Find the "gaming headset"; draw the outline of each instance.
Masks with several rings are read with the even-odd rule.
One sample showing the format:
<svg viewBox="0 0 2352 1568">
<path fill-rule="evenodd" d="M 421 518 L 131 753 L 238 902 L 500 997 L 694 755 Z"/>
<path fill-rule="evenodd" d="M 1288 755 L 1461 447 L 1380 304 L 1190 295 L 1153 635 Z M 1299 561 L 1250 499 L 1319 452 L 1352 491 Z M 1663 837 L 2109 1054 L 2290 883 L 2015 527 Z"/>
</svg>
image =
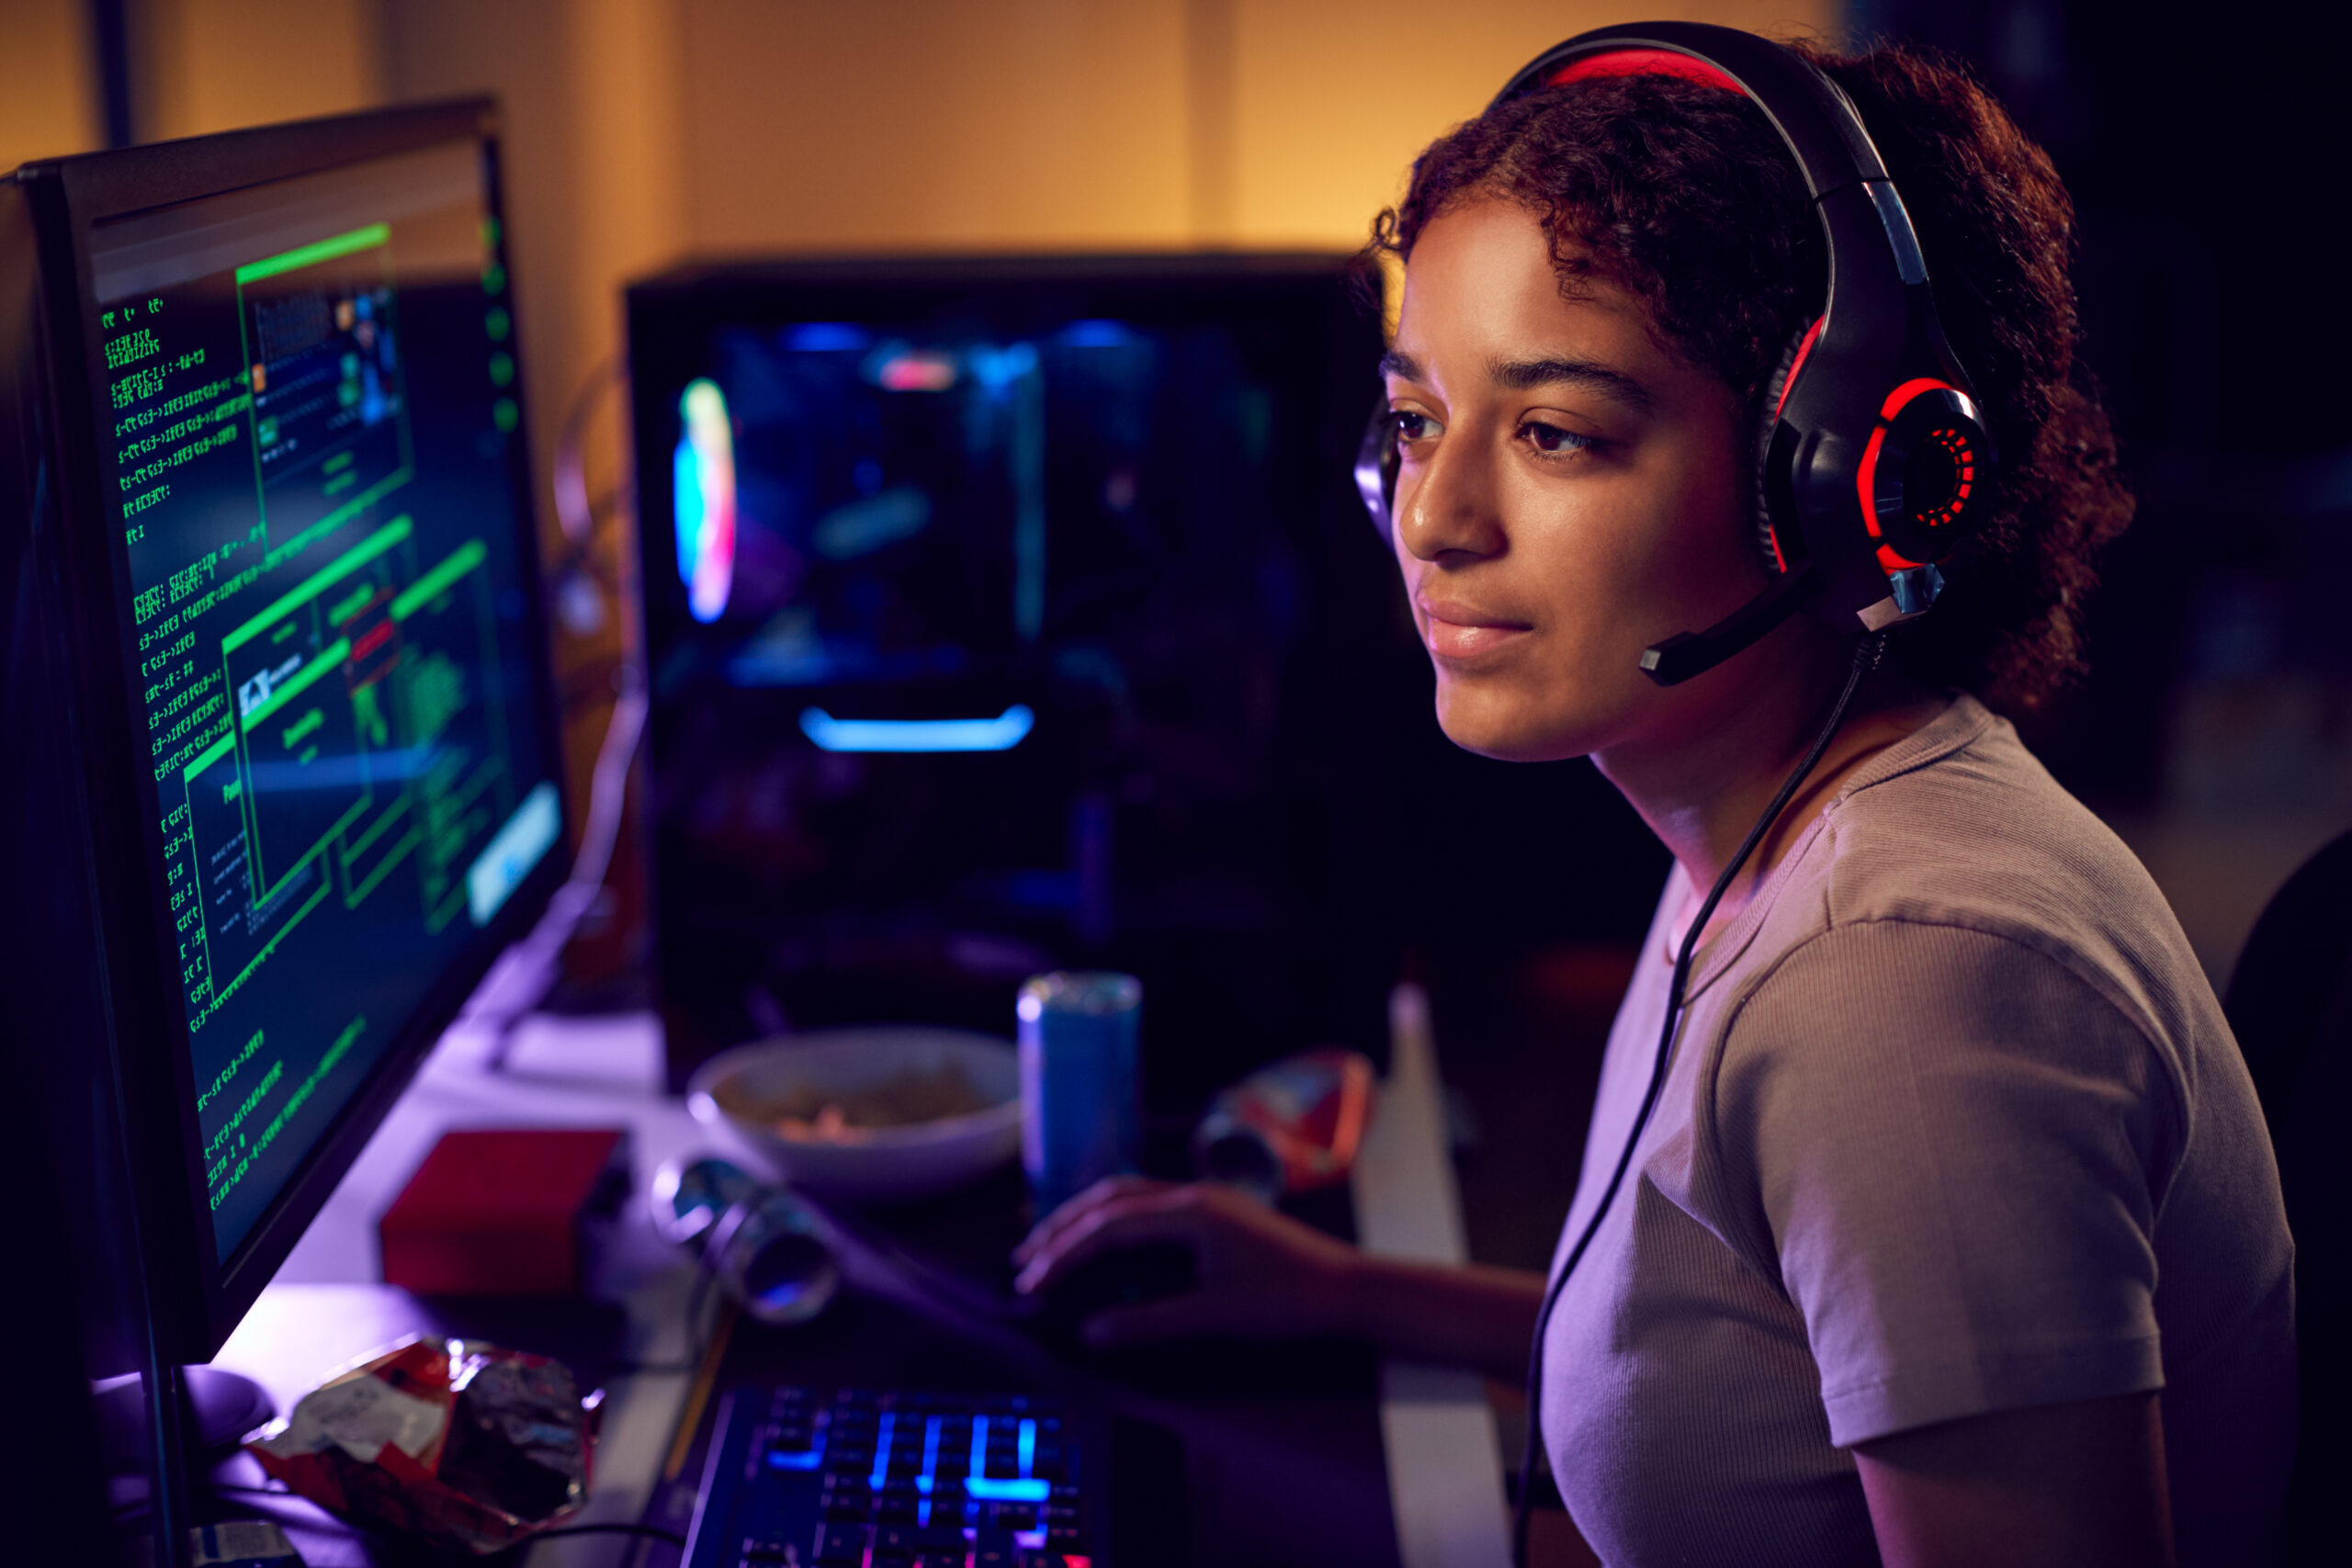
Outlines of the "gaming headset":
<svg viewBox="0 0 2352 1568">
<path fill-rule="evenodd" d="M 1754 599 L 1706 631 L 1679 633 L 1645 650 L 1639 666 L 1661 686 L 1684 681 L 1740 652 L 1800 607 L 1834 629 L 1870 636 L 1926 613 L 1944 586 L 1938 566 L 1972 534 L 1996 475 L 1996 451 L 1970 385 L 1939 326 L 1924 261 L 1905 205 L 1849 99 L 1824 73 L 1791 50 L 1747 32 L 1702 23 L 1656 22 L 1589 30 L 1547 51 L 1516 74 L 1494 103 L 1577 82 L 1646 73 L 1670 75 L 1743 94 L 1757 103 L 1785 141 L 1804 177 L 1828 247 L 1829 295 L 1823 313 L 1788 349 L 1756 438 L 1759 548 L 1773 581 Z M 1384 538 L 1389 538 L 1398 460 L 1393 416 L 1382 398 L 1355 463 L 1357 485 Z"/>
</svg>

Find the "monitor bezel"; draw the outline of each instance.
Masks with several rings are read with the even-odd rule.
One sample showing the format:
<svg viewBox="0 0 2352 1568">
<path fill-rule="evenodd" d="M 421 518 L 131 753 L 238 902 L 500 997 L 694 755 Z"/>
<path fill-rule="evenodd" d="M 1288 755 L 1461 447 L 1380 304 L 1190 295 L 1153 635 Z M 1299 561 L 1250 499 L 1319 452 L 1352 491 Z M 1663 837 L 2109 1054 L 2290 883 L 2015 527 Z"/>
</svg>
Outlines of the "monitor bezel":
<svg viewBox="0 0 2352 1568">
<path fill-rule="evenodd" d="M 134 769 L 153 765 L 138 746 L 141 714 L 130 671 L 137 635 L 118 608 L 129 567 L 122 531 L 106 522 L 97 397 L 106 383 L 102 344 L 88 326 L 95 292 L 91 241 L 95 226 L 109 220 L 464 140 L 483 156 L 487 212 L 499 223 L 499 254 L 508 254 L 496 104 L 488 98 L 469 99 L 280 125 L 57 161 L 33 172 L 55 190 L 64 220 L 50 260 L 67 281 L 50 294 L 58 388 L 65 592 L 81 612 L 65 616 L 81 759 L 89 801 L 91 865 L 100 892 L 101 956 L 112 1011 L 109 1030 L 139 1191 L 140 1241 L 161 1350 L 169 1360 L 209 1360 L 266 1286 L 501 951 L 532 924 L 569 872 L 569 853 L 550 854 L 527 876 L 458 961 L 440 975 L 362 1086 L 228 1258 L 218 1256 L 204 1179 L 190 1036 L 173 952 L 154 912 L 168 906 L 161 828 L 141 807 Z M 529 442 L 520 437 L 509 446 L 526 623 L 543 753 L 550 761 L 567 839 L 573 818 L 548 638 Z M 528 431 L 528 406 L 519 376 L 512 388 Z"/>
</svg>

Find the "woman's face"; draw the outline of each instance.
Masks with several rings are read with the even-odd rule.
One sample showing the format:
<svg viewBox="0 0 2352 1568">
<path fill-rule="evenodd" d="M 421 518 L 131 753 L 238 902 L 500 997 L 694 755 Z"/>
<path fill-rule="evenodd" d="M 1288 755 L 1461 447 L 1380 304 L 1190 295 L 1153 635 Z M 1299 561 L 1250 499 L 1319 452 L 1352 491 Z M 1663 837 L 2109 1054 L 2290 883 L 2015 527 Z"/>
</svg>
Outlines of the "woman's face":
<svg viewBox="0 0 2352 1568">
<path fill-rule="evenodd" d="M 1546 233 L 1526 208 L 1487 198 L 1452 208 L 1423 229 L 1408 265 L 1398 332 L 1385 371 L 1402 459 L 1396 492 L 1396 547 L 1415 619 L 1436 668 L 1438 719 L 1457 745 L 1493 757 L 1528 761 L 1591 754 L 1630 742 L 1672 744 L 1720 720 L 1741 691 L 1728 666 L 1670 689 L 1656 686 L 1636 666 L 1643 649 L 1679 631 L 1702 629 L 1748 600 L 1767 581 L 1755 549 L 1742 452 L 1747 428 L 1738 396 L 1711 373 L 1688 364 L 1654 335 L 1645 310 L 1622 288 L 1595 276 L 1573 299 L 1563 294 Z"/>
</svg>

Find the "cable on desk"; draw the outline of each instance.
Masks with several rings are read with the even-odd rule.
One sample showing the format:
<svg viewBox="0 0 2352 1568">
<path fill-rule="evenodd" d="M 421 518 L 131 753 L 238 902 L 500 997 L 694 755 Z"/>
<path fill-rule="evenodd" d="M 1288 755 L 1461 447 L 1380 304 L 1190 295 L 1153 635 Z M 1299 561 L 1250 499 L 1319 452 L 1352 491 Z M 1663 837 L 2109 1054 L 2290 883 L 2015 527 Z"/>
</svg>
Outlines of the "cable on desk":
<svg viewBox="0 0 2352 1568">
<path fill-rule="evenodd" d="M 493 1075 L 505 1070 L 516 1027 L 551 986 L 564 947 L 602 893 L 621 826 L 627 776 L 645 727 L 649 702 L 641 679 L 631 670 L 615 704 L 592 773 L 589 807 L 571 875 L 554 893 L 533 930 L 502 954 L 493 979 L 485 979 L 464 1021 L 493 1030 L 493 1040 L 483 1068 Z"/>
<path fill-rule="evenodd" d="M 623 619 L 620 666 L 612 673 L 616 698 L 592 772 L 587 808 L 571 875 L 553 894 L 535 927 L 501 956 L 498 967 L 478 991 L 466 1021 L 492 1032 L 484 1069 L 493 1074 L 505 1071 L 517 1026 L 553 987 L 562 951 L 603 894 L 621 828 L 628 775 L 645 728 L 649 701 L 641 658 L 641 637 L 631 640 L 628 621 L 628 593 L 625 561 L 618 577 L 605 583 Z M 601 582 L 592 568 L 601 517 L 586 489 L 582 453 L 587 422 L 606 388 L 626 384 L 627 365 L 617 355 L 599 364 L 590 374 L 562 423 L 553 481 L 558 513 L 567 543 L 566 556 L 548 573 L 549 579 L 577 571 Z"/>
<path fill-rule="evenodd" d="M 662 1483 L 675 1483 L 684 1464 L 726 1351 L 737 1316 L 731 1302 L 724 1304 L 718 1320 L 703 1348 L 701 1368 L 689 1390 L 679 1417 L 673 1442 L 663 1467 Z"/>
</svg>

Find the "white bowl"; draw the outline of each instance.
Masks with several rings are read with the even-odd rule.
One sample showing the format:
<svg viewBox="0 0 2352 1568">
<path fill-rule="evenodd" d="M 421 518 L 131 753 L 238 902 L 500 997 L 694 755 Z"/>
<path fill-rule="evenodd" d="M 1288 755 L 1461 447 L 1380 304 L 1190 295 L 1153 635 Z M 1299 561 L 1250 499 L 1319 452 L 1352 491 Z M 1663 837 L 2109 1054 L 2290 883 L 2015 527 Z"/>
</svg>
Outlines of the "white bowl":
<svg viewBox="0 0 2352 1568">
<path fill-rule="evenodd" d="M 853 1201 L 895 1201 L 940 1192 L 978 1178 L 1012 1158 L 1021 1147 L 1021 1111 L 1017 1050 L 1012 1042 L 962 1031 L 914 1026 L 878 1026 L 782 1036 L 725 1051 L 702 1064 L 688 1080 L 688 1106 L 695 1119 L 722 1133 L 787 1183 Z M 922 1122 L 858 1129 L 854 1142 L 789 1137 L 776 1122 L 744 1112 L 812 1087 L 824 1096 L 860 1093 L 910 1073 L 929 1073 L 956 1067 L 989 1103 L 983 1110 Z"/>
</svg>

